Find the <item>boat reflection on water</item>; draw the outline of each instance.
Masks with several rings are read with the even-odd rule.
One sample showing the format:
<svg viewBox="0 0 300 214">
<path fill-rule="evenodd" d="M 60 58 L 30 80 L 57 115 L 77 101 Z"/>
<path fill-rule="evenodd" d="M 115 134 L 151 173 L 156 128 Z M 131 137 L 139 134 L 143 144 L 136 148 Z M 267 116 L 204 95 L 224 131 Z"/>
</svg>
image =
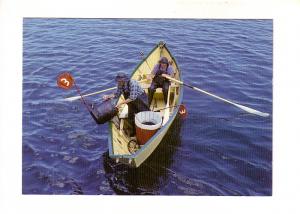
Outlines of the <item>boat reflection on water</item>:
<svg viewBox="0 0 300 214">
<path fill-rule="evenodd" d="M 174 121 L 166 135 L 160 144 L 147 160 L 138 168 L 131 168 L 121 163 L 117 163 L 108 157 L 108 152 L 103 154 L 103 161 L 105 173 L 109 183 L 111 187 L 115 192 L 116 194 L 135 195 L 159 195 L 162 188 L 167 182 L 168 176 L 171 171 L 169 168 L 176 157 L 174 154 L 181 143 L 180 135 L 180 131 L 182 124 L 182 120 L 177 116 Z"/>
</svg>

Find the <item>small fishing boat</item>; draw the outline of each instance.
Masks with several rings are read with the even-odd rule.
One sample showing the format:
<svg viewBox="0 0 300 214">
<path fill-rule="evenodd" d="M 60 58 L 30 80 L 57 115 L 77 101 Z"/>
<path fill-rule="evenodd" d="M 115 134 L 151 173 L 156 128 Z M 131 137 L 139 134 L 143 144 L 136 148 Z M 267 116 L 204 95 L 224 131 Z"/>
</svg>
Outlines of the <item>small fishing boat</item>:
<svg viewBox="0 0 300 214">
<path fill-rule="evenodd" d="M 150 106 L 151 111 L 156 112 L 161 115 L 162 122 L 155 134 L 142 145 L 136 144 L 136 137 L 130 137 L 128 130 L 136 127 L 130 127 L 127 116 L 128 110 L 128 106 L 126 105 L 121 109 L 120 109 L 118 117 L 119 118 L 118 123 L 111 121 L 109 123 L 109 136 L 108 140 L 109 154 L 110 158 L 116 161 L 130 166 L 134 168 L 138 167 L 150 156 L 160 143 L 169 129 L 176 116 L 183 97 L 183 86 L 177 83 L 171 82 L 169 89 L 167 104 L 164 102 L 162 89 L 158 88 L 154 94 L 152 102 Z M 182 76 L 175 59 L 170 52 L 165 43 L 161 42 L 156 45 L 146 58 L 143 59 L 133 72 L 130 78 L 140 82 L 140 83 L 148 95 L 148 89 L 151 84 L 151 80 L 147 80 L 147 76 L 158 62 L 161 57 L 167 57 L 167 58 L 174 69 L 174 78 L 180 81 Z M 124 96 L 120 96 L 118 102 L 124 100 Z"/>
</svg>

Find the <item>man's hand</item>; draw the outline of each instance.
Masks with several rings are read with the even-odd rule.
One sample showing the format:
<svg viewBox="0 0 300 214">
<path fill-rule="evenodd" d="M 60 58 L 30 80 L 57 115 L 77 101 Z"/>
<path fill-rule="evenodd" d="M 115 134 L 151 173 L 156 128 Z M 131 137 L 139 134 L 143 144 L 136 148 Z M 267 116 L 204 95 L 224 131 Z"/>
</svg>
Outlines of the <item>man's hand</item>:
<svg viewBox="0 0 300 214">
<path fill-rule="evenodd" d="M 120 103 L 115 106 L 115 107 L 119 109 L 121 106 L 121 105 L 126 104 L 127 104 L 132 101 L 132 100 L 128 98 L 129 99 L 124 100 L 126 101 L 121 101 Z"/>
<path fill-rule="evenodd" d="M 162 74 L 162 77 L 166 77 L 164 78 L 169 77 L 170 77 L 170 76 L 166 74 Z"/>
<path fill-rule="evenodd" d="M 121 106 L 125 103 L 121 102 L 115 106 L 118 110 L 120 110 Z"/>
<path fill-rule="evenodd" d="M 147 77 L 147 79 L 152 81 L 153 77 L 153 75 L 152 74 L 148 74 Z"/>
<path fill-rule="evenodd" d="M 103 98 L 105 101 L 110 99 L 114 97 L 113 93 L 112 95 L 104 95 Z"/>
</svg>

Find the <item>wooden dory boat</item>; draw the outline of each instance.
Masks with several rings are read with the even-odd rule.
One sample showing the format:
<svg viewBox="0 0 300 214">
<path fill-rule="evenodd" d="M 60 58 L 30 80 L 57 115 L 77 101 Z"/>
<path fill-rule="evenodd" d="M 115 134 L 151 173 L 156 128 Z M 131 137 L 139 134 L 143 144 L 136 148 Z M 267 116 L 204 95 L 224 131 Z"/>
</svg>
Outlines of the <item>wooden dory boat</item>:
<svg viewBox="0 0 300 214">
<path fill-rule="evenodd" d="M 109 150 L 109 156 L 117 162 L 120 162 L 135 168 L 140 166 L 151 154 L 157 147 L 169 129 L 176 116 L 183 97 L 183 86 L 172 82 L 169 89 L 167 106 L 164 104 L 162 89 L 158 88 L 155 93 L 150 108 L 153 111 L 158 110 L 163 118 L 163 122 L 161 128 L 143 145 L 136 147 L 134 153 L 129 146 L 129 142 L 133 139 L 129 137 L 127 130 L 130 129 L 126 116 L 129 108 L 126 106 L 121 109 L 119 115 L 120 119 L 119 123 L 109 122 L 109 136 L 108 140 Z M 149 54 L 136 68 L 133 72 L 131 78 L 142 82 L 141 84 L 147 94 L 151 83 L 151 81 L 145 81 L 147 76 L 152 70 L 162 56 L 167 57 L 171 65 L 173 66 L 175 74 L 174 78 L 181 81 L 181 73 L 175 60 L 168 49 L 165 43 L 161 42 L 154 47 L 154 48 Z M 118 102 L 124 99 L 122 95 Z"/>
</svg>

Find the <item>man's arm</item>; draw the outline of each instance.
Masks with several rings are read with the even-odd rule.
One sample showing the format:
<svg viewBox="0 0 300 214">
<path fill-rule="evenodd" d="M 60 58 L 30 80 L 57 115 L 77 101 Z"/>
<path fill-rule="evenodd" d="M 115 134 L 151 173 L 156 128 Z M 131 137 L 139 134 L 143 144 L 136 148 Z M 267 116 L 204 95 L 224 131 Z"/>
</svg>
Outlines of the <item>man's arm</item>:
<svg viewBox="0 0 300 214">
<path fill-rule="evenodd" d="M 157 66 L 156 64 L 150 74 L 147 75 L 147 79 L 151 80 L 155 77 L 156 71 L 157 73 L 158 67 L 159 66 L 157 63 Z"/>
<path fill-rule="evenodd" d="M 121 93 L 121 89 L 118 85 L 117 90 L 115 93 L 106 95 L 103 96 L 103 99 L 106 100 L 118 97 L 120 96 L 122 92 Z"/>
<path fill-rule="evenodd" d="M 169 69 L 168 67 L 168 72 L 167 73 L 169 74 L 162 74 L 163 77 L 167 76 L 173 78 L 174 78 L 175 75 L 173 67 L 170 65 Z"/>
<path fill-rule="evenodd" d="M 116 107 L 118 107 L 124 104 L 127 104 L 132 101 L 136 99 L 138 95 L 138 86 L 139 86 L 137 82 L 133 80 L 134 81 L 130 81 L 130 94 L 129 98 L 125 100 L 120 102 Z"/>
</svg>

